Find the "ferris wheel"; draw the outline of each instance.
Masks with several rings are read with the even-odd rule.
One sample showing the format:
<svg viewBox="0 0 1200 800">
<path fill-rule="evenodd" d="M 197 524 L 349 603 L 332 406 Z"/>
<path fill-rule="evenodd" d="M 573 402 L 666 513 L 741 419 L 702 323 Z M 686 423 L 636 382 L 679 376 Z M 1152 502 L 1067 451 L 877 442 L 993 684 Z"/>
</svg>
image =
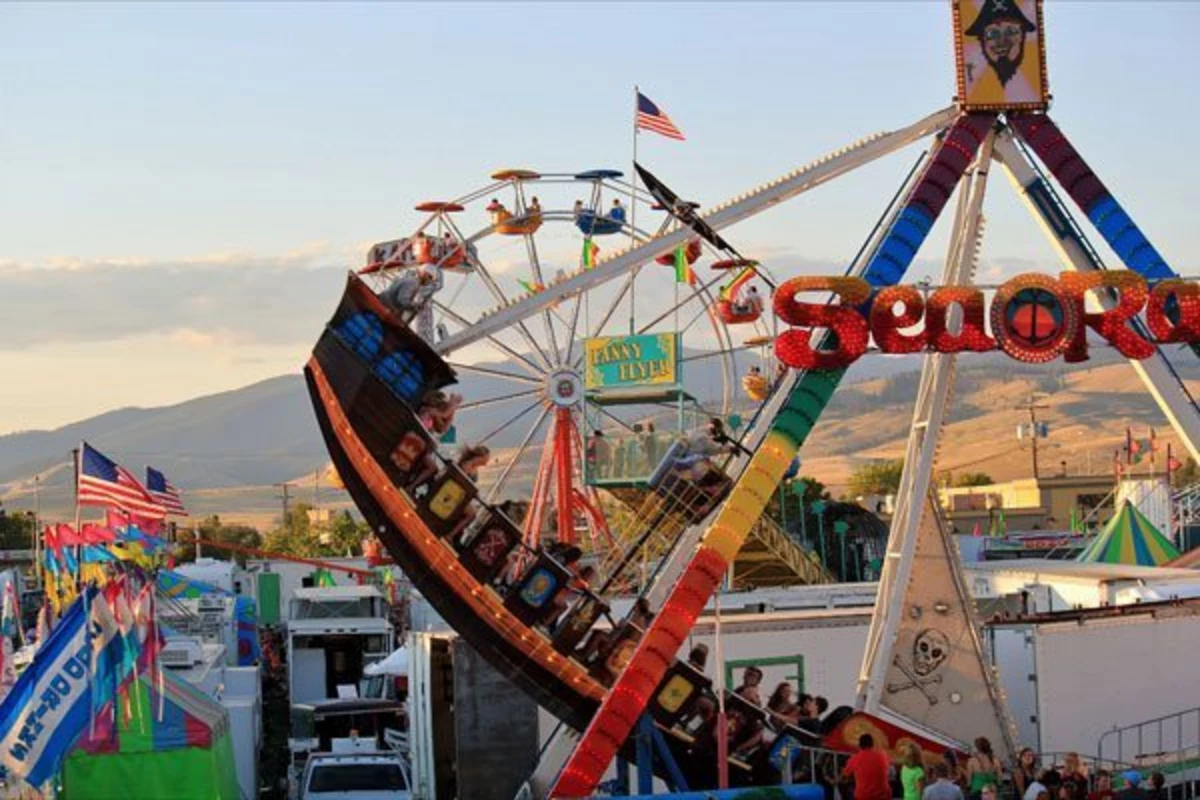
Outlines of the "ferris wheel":
<svg viewBox="0 0 1200 800">
<path fill-rule="evenodd" d="M 682 224 L 643 190 L 630 184 L 619 171 L 603 169 L 553 174 L 510 168 L 492 174 L 489 184 L 448 201 L 424 201 L 414 207 L 425 217 L 411 234 L 373 246 L 360 273 L 378 293 L 420 274 L 422 282 L 411 326 L 439 349 L 459 374 L 466 400 L 457 408 L 455 432 L 443 445 L 487 446 L 491 461 L 480 477 L 489 501 L 516 497 L 531 502 L 523 531 L 530 542 L 548 537 L 601 550 L 612 544 L 611 503 L 601 501 L 601 489 L 618 498 L 644 484 L 673 440 L 717 416 L 736 427 L 774 369 L 769 348 L 774 316 L 762 312 L 772 279 L 758 262 L 730 258 L 695 235 L 675 252 L 637 265 L 542 309 L 514 316 L 510 323 L 462 348 L 452 343 L 489 316 L 509 311 L 518 300 L 541 292 L 603 258 Z"/>
</svg>

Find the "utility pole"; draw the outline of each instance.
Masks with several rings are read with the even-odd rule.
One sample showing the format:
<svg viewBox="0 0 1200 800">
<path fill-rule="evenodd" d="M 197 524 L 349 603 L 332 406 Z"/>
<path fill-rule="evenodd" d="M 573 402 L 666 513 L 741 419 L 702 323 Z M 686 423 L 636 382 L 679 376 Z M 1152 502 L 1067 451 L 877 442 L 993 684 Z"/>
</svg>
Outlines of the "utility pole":
<svg viewBox="0 0 1200 800">
<path fill-rule="evenodd" d="M 282 502 L 282 525 L 286 527 L 288 523 L 289 505 L 289 484 L 286 483 L 276 484 L 281 490 L 280 498 Z"/>
<path fill-rule="evenodd" d="M 1046 405 L 1039 405 L 1037 402 L 1037 394 L 1031 393 L 1028 403 L 1020 408 L 1028 411 L 1030 419 L 1030 424 L 1029 428 L 1031 443 L 1033 477 L 1036 481 L 1039 477 L 1038 454 L 1038 440 L 1040 436 L 1036 414 L 1036 410 L 1044 410 L 1050 407 Z"/>
<path fill-rule="evenodd" d="M 40 473 L 35 473 L 34 479 L 35 509 L 34 514 L 33 547 L 34 568 L 33 572 L 35 585 L 38 589 L 42 589 L 42 576 L 40 543 L 41 533 L 40 522 L 41 518 L 40 503 Z"/>
</svg>

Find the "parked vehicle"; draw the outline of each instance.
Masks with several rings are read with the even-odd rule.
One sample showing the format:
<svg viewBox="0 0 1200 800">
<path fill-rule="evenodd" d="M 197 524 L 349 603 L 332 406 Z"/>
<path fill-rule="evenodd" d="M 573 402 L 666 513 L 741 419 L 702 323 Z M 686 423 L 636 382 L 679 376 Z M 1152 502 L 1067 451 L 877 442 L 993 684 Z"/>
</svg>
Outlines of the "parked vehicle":
<svg viewBox="0 0 1200 800">
<path fill-rule="evenodd" d="M 410 800 L 411 794 L 408 767 L 399 754 L 383 752 L 318 753 L 309 758 L 301 782 L 300 800 Z"/>
</svg>

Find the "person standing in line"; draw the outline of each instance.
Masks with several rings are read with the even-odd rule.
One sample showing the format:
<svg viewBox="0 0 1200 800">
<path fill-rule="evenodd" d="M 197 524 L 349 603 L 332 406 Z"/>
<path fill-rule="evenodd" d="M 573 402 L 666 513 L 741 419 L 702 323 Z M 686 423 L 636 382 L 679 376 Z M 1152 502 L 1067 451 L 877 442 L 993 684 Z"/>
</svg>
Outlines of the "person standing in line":
<svg viewBox="0 0 1200 800">
<path fill-rule="evenodd" d="M 874 746 L 874 738 L 869 734 L 864 734 L 859 737 L 859 750 L 848 761 L 842 771 L 843 777 L 854 780 L 853 800 L 891 800 L 891 791 L 888 778 L 890 766 L 890 761 L 886 753 Z M 950 800 L 947 798 L 935 798 L 935 800 Z"/>
<path fill-rule="evenodd" d="M 911 741 L 904 744 L 901 749 L 901 759 L 900 778 L 903 794 L 903 800 L 922 800 L 925 787 L 925 772 L 920 748 Z"/>
<path fill-rule="evenodd" d="M 1114 794 L 1115 800 L 1148 800 L 1149 793 L 1139 787 L 1142 780 L 1141 773 L 1137 770 L 1129 770 L 1121 774 L 1126 784 L 1126 788 Z"/>
<path fill-rule="evenodd" d="M 1111 800 L 1115 794 L 1112 788 L 1111 772 L 1101 769 L 1096 772 L 1095 779 L 1095 788 L 1087 796 L 1087 800 Z"/>
<path fill-rule="evenodd" d="M 1026 789 L 1037 780 L 1037 773 L 1036 756 L 1031 748 L 1026 747 L 1020 750 L 1012 775 L 1017 797 L 1023 797 Z"/>
<path fill-rule="evenodd" d="M 611 452 L 610 447 L 605 439 L 602 431 L 595 430 L 588 444 L 588 455 L 592 465 L 595 479 L 604 479 L 609 477 L 609 469 Z"/>
<path fill-rule="evenodd" d="M 1165 777 L 1162 772 L 1154 771 L 1150 777 L 1151 788 L 1148 792 L 1149 797 L 1153 800 L 1169 800 L 1169 793 L 1165 789 Z"/>
<path fill-rule="evenodd" d="M 1088 792 L 1088 775 L 1077 752 L 1070 752 L 1065 756 L 1062 774 L 1062 782 L 1070 791 L 1071 800 L 1086 800 Z"/>
<path fill-rule="evenodd" d="M 980 737 L 974 740 L 975 751 L 968 760 L 966 766 L 966 774 L 968 785 L 968 796 L 974 800 L 979 800 L 984 785 L 999 785 L 1000 767 L 994 756 L 990 742 L 986 737 Z"/>
<path fill-rule="evenodd" d="M 963 800 L 962 790 L 950 778 L 951 771 L 949 765 L 943 761 L 939 761 L 933 768 L 934 782 L 925 788 L 922 795 L 922 800 Z M 1048 798 L 1042 798 L 1039 800 L 1048 800 Z"/>
</svg>

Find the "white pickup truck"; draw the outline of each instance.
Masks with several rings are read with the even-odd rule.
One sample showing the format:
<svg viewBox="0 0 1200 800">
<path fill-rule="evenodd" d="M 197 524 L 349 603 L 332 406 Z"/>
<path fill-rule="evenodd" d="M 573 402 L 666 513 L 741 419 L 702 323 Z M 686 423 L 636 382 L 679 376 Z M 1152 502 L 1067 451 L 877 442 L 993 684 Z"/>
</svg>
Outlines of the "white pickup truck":
<svg viewBox="0 0 1200 800">
<path fill-rule="evenodd" d="M 301 800 L 411 800 L 410 779 L 407 765 L 399 754 L 382 752 L 314 754 L 310 757 L 303 772 L 300 795 Z"/>
</svg>

